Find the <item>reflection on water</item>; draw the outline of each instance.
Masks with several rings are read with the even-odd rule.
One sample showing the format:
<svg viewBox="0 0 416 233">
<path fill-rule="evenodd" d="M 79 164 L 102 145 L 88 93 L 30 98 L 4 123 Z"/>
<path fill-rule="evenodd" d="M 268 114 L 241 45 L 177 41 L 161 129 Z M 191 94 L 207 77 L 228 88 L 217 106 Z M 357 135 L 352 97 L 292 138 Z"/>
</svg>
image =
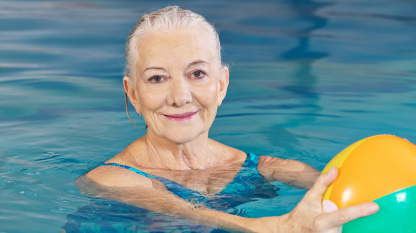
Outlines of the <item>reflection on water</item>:
<svg viewBox="0 0 416 233">
<path fill-rule="evenodd" d="M 300 159 L 321 169 L 331 157 L 345 146 L 361 138 L 380 133 L 392 133 L 416 142 L 415 136 L 416 60 L 416 20 L 414 13 L 416 2 L 387 0 L 375 1 L 241 1 L 186 1 L 171 2 L 200 13 L 215 24 L 219 32 L 224 52 L 224 61 L 230 64 L 231 76 L 229 91 L 211 131 L 212 138 L 248 152 Z M 89 203 L 88 199 L 80 195 L 72 180 L 118 152 L 136 138 L 144 134 L 131 125 L 124 112 L 122 82 L 125 39 L 140 15 L 152 9 L 164 7 L 166 3 L 162 1 L 0 1 L 0 126 L 3 132 L 0 142 L 0 232 L 56 232 L 66 221 L 66 216 Z M 303 192 L 282 186 L 281 196 L 272 200 L 247 203 L 240 208 L 251 216 L 271 215 L 289 211 L 302 196 Z M 142 118 L 133 118 L 141 126 L 145 125 Z"/>
<path fill-rule="evenodd" d="M 317 78 L 313 73 L 313 63 L 330 55 L 325 52 L 313 51 L 310 44 L 313 37 L 313 33 L 318 29 L 325 27 L 328 22 L 328 19 L 317 14 L 320 9 L 334 4 L 330 3 L 321 3 L 313 1 L 286 1 L 293 13 L 297 16 L 298 20 L 303 21 L 308 25 L 298 29 L 295 33 L 298 43 L 296 46 L 282 53 L 281 57 L 285 60 L 296 62 L 297 68 L 290 76 L 292 82 L 278 88 L 289 92 L 296 96 L 292 97 L 298 100 L 297 108 L 305 109 L 308 114 L 299 114 L 299 116 L 283 124 L 275 124 L 271 127 L 264 128 L 265 135 L 267 135 L 271 144 L 278 144 L 290 151 L 298 151 L 299 138 L 304 138 L 302 135 L 294 134 L 287 129 L 286 125 L 293 127 L 303 124 L 312 124 L 316 119 L 312 116 L 319 113 L 321 109 L 319 105 L 319 95 L 316 91 L 316 86 Z"/>
</svg>

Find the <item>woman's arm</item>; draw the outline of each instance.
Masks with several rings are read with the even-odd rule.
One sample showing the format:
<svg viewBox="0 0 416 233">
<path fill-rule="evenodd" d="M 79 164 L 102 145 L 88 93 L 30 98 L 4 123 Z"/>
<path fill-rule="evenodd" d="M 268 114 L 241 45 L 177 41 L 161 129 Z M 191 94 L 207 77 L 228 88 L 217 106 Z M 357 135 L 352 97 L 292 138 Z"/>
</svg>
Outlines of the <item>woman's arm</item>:
<svg viewBox="0 0 416 233">
<path fill-rule="evenodd" d="M 332 169 L 326 174 L 319 177 L 313 188 L 309 191 L 295 209 L 288 214 L 276 217 L 250 218 L 246 218 L 210 209 L 206 207 L 192 204 L 176 196 L 165 189 L 163 185 L 152 180 L 125 169 L 114 167 L 98 167 L 85 176 L 78 179 L 77 183 L 81 190 L 86 195 L 115 200 L 132 205 L 168 215 L 185 218 L 202 224 L 224 229 L 247 232 L 282 232 L 286 233 L 297 232 L 336 232 L 337 227 L 347 222 L 356 218 L 369 215 L 377 211 L 378 206 L 373 203 L 368 203 L 335 211 L 331 213 L 323 213 L 321 206 L 321 202 L 322 196 L 327 187 L 337 177 L 337 169 Z M 371 210 L 372 205 L 376 210 Z"/>
<path fill-rule="evenodd" d="M 113 166 L 107 166 L 103 167 L 99 167 L 93 170 L 86 175 L 77 179 L 76 183 L 80 189 L 83 195 L 114 200 L 134 206 L 146 209 L 167 215 L 184 218 L 198 223 L 216 228 L 245 232 L 256 232 L 252 229 L 257 228 L 255 223 L 256 219 L 246 218 L 210 209 L 204 206 L 191 203 L 169 192 L 160 181 L 147 178 L 129 170 Z"/>
<path fill-rule="evenodd" d="M 279 181 L 288 185 L 292 187 L 306 189 L 310 189 L 313 185 L 320 174 L 320 171 L 316 169 L 311 166 L 299 161 L 287 159 L 283 159 L 275 157 L 265 156 L 261 156 L 259 159 L 258 169 L 261 175 L 263 175 L 266 179 L 271 180 Z"/>
</svg>

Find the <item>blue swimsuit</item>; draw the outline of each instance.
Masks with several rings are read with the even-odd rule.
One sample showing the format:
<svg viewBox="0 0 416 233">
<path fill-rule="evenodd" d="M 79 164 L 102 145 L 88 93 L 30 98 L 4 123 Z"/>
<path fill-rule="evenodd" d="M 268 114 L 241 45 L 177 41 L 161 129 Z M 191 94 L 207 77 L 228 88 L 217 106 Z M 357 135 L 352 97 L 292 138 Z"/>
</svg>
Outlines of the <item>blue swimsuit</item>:
<svg viewBox="0 0 416 233">
<path fill-rule="evenodd" d="M 135 168 L 115 163 L 105 163 L 100 166 L 112 165 L 125 168 L 135 172 L 143 176 L 161 181 L 169 191 L 185 200 L 190 202 L 202 204 L 210 208 L 213 208 L 219 210 L 225 210 L 243 203 L 247 202 L 247 198 L 269 198 L 277 196 L 274 186 L 267 182 L 257 169 L 258 161 L 259 157 L 252 153 L 249 153 L 241 169 L 232 182 L 231 182 L 220 192 L 213 195 L 206 195 L 202 194 L 197 191 L 188 188 L 174 181 L 149 174 Z"/>
<path fill-rule="evenodd" d="M 225 189 L 213 195 L 208 195 L 202 194 L 197 191 L 190 189 L 178 183 L 171 180 L 148 174 L 135 168 L 115 163 L 105 163 L 100 166 L 107 166 L 109 165 L 122 167 L 133 171 L 143 176 L 161 181 L 170 192 L 190 202 L 201 204 L 213 209 L 244 217 L 244 211 L 238 210 L 237 206 L 252 201 L 277 197 L 279 188 L 266 181 L 264 177 L 260 174 L 257 168 L 259 157 L 252 153 L 249 153 L 241 169 L 232 182 L 227 185 Z M 68 215 L 68 222 L 63 228 L 68 232 L 97 232 L 90 229 L 92 228 L 97 229 L 97 223 L 100 222 L 99 232 L 107 232 L 103 230 L 108 228 L 108 232 L 117 232 L 114 228 L 115 221 L 119 228 L 126 229 L 127 226 L 121 226 L 120 222 L 124 221 L 131 229 L 140 229 L 136 232 L 146 232 L 149 223 L 151 225 L 150 232 L 156 231 L 154 222 L 162 222 L 158 226 L 165 225 L 163 229 L 166 230 L 166 227 L 173 222 L 187 221 L 183 225 L 196 227 L 196 224 L 186 220 L 174 217 L 164 215 L 147 210 L 110 200 L 93 199 L 92 203 L 87 206 L 79 208 L 77 212 Z M 196 232 L 207 232 L 207 227 L 199 225 Z M 127 217 L 128 221 L 119 218 L 122 216 Z M 120 231 L 123 232 L 131 232 L 129 231 Z M 175 228 L 179 227 L 175 224 Z M 117 213 L 115 216 L 113 212 Z"/>
</svg>

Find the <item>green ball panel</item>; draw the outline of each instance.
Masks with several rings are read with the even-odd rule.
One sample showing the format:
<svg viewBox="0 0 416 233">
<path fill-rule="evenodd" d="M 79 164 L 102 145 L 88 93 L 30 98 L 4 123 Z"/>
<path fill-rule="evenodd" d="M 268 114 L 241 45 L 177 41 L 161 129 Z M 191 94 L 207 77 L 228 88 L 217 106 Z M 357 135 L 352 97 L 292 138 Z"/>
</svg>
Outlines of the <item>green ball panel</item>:
<svg viewBox="0 0 416 233">
<path fill-rule="evenodd" d="M 375 202 L 380 206 L 380 210 L 376 214 L 355 220 L 343 225 L 342 233 L 412 233 L 416 233 L 416 185 L 408 188 L 395 192 L 375 200 Z"/>
</svg>

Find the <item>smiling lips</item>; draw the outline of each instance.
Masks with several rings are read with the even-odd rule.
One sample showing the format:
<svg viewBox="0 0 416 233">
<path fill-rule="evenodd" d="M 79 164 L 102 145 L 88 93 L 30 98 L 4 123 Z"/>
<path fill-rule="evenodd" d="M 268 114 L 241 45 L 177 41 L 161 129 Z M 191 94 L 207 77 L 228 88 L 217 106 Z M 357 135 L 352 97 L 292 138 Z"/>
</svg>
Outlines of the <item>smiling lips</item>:
<svg viewBox="0 0 416 233">
<path fill-rule="evenodd" d="M 195 116 L 197 112 L 186 112 L 188 113 L 179 114 L 163 115 L 170 120 L 175 121 L 186 121 L 191 119 Z"/>
</svg>

